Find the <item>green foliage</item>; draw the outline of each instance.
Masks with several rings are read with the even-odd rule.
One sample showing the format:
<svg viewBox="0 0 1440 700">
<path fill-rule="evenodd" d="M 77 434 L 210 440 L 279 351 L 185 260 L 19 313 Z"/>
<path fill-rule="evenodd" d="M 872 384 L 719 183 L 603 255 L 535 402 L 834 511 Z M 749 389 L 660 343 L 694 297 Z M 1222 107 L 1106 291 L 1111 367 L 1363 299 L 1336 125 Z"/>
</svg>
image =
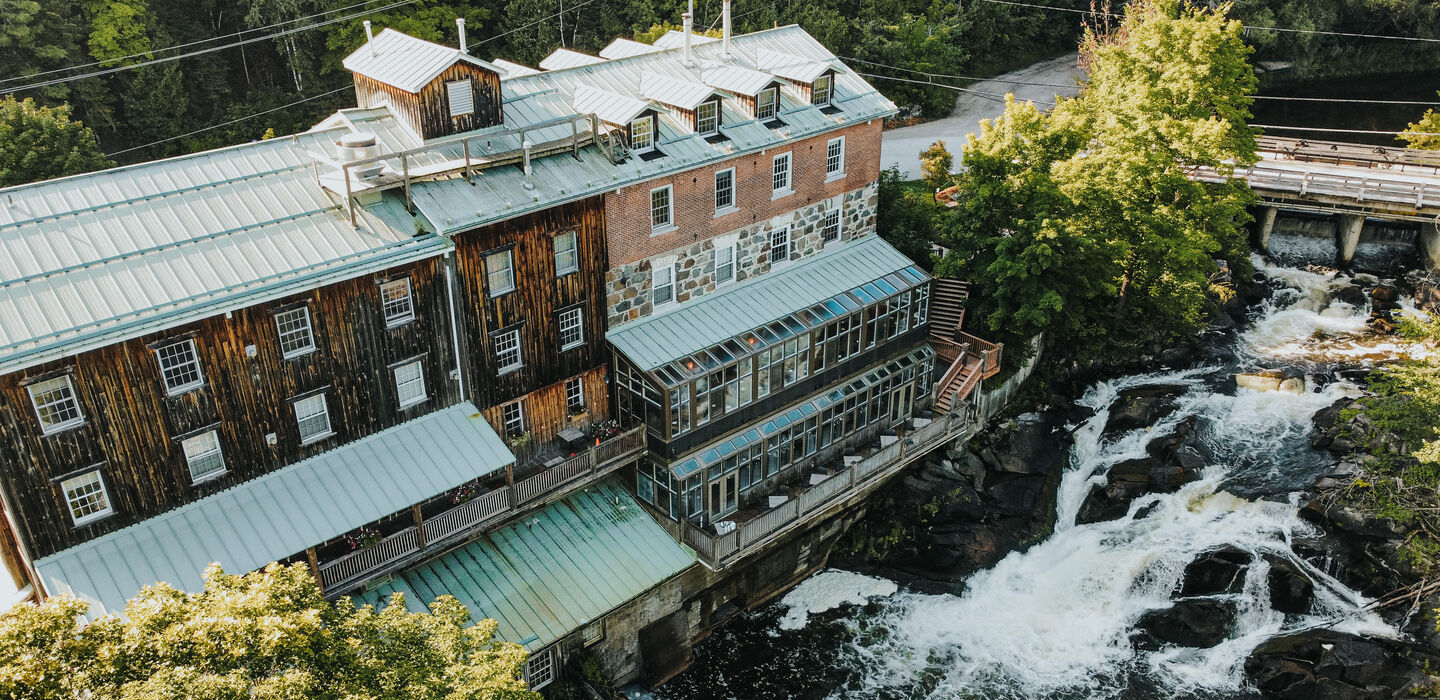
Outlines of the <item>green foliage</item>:
<svg viewBox="0 0 1440 700">
<path fill-rule="evenodd" d="M 932 191 L 937 191 L 948 187 L 952 179 L 953 156 L 947 148 L 944 140 L 937 140 L 919 154 L 922 178 L 930 187 Z"/>
<path fill-rule="evenodd" d="M 96 170 L 114 165 L 101 154 L 93 132 L 79 122 L 70 120 L 68 107 L 41 107 L 29 98 L 18 102 L 12 95 L 0 99 L 0 186 L 8 186 Z"/>
<path fill-rule="evenodd" d="M 409 613 L 399 593 L 380 611 L 368 605 L 357 608 L 346 598 L 327 603 L 302 563 L 288 567 L 273 564 L 265 570 L 241 576 L 226 575 L 215 565 L 205 572 L 206 590 L 191 595 L 160 584 L 146 587 L 126 606 L 126 620 L 107 616 L 82 627 L 75 622 L 88 606 L 65 596 L 40 605 L 22 604 L 0 616 L 0 697 L 30 699 L 89 697 L 98 700 L 161 700 L 191 698 L 210 700 L 275 700 L 295 698 L 492 698 L 498 700 L 538 700 L 539 695 L 526 690 L 521 675 L 526 653 L 518 645 L 494 641 L 495 622 L 489 619 L 470 626 L 470 613 L 451 596 L 437 598 L 426 613 Z"/>
<path fill-rule="evenodd" d="M 649 28 L 634 33 L 634 40 L 641 43 L 652 44 L 657 40 L 670 31 L 683 31 L 683 25 L 675 25 L 668 21 L 652 24 Z M 722 38 L 722 31 L 715 29 L 694 28 L 694 33 L 700 35 L 716 38 Z"/>
<path fill-rule="evenodd" d="M 147 22 L 148 8 L 144 0 L 86 0 L 84 8 L 90 19 L 92 30 L 89 36 L 89 54 L 103 66 L 108 67 L 148 59 L 151 45 L 146 26 Z"/>
<path fill-rule="evenodd" d="M 1405 142 L 1408 147 L 1421 149 L 1440 150 L 1440 112 L 1430 109 L 1425 112 L 1420 119 L 1408 125 L 1405 131 L 1411 133 L 1405 133 L 1399 136 L 1398 140 Z"/>
<path fill-rule="evenodd" d="M 908 187 L 897 168 L 892 167 L 881 171 L 878 186 L 878 204 L 877 231 L 879 235 L 926 270 L 933 269 L 934 261 L 931 249 L 938 212 L 930 193 L 921 189 Z"/>
</svg>

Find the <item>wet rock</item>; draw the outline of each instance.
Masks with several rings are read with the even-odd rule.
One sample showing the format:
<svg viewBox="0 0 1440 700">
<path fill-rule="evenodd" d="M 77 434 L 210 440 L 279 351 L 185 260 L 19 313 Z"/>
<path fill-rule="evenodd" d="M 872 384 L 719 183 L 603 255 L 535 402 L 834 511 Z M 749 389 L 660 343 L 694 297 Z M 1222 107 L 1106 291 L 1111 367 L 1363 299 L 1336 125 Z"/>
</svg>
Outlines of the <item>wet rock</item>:
<svg viewBox="0 0 1440 700">
<path fill-rule="evenodd" d="M 1304 614 L 1308 612 L 1314 600 L 1314 585 L 1309 576 L 1291 561 L 1267 555 L 1266 560 L 1270 565 L 1267 582 L 1269 587 L 1271 607 L 1280 612 L 1288 614 Z"/>
<path fill-rule="evenodd" d="M 1258 646 L 1245 661 L 1245 674 L 1265 697 L 1286 700 L 1379 700 L 1397 697 L 1400 690 L 1426 680 L 1420 666 L 1435 660 L 1431 654 L 1408 644 L 1392 640 L 1367 638 L 1323 629 L 1316 629 L 1275 638 Z"/>
<path fill-rule="evenodd" d="M 1238 325 L 1234 318 L 1229 314 L 1225 313 L 1215 314 L 1207 326 L 1206 331 L 1211 331 L 1220 332 L 1232 330 Z"/>
<path fill-rule="evenodd" d="M 1315 413 L 1312 418 L 1315 429 L 1315 433 L 1311 441 L 1312 446 L 1318 448 L 1327 448 L 1331 446 L 1341 430 L 1341 413 L 1355 402 L 1352 398 L 1343 398 L 1336 401 L 1329 406 Z"/>
<path fill-rule="evenodd" d="M 1044 477 L 1036 476 L 1016 476 L 1001 481 L 991 486 L 985 492 L 993 504 L 993 509 L 1006 514 L 1025 514 L 1034 510 L 1044 486 Z"/>
<path fill-rule="evenodd" d="M 989 449 L 994 456 L 993 466 L 999 471 L 1018 474 L 1045 474 L 1063 467 L 1066 457 L 1066 444 L 1054 434 L 1055 426 L 1051 418 L 1043 414 L 1031 413 L 1019 416 L 1015 421 L 1015 428 Z"/>
<path fill-rule="evenodd" d="M 1298 395 L 1306 393 L 1307 389 L 1305 378 L 1288 378 L 1281 381 L 1278 388 L 1279 391 Z"/>
<path fill-rule="evenodd" d="M 1358 308 L 1369 302 L 1369 299 L 1363 288 L 1358 285 L 1352 285 L 1340 289 L 1334 292 L 1332 296 L 1333 300 L 1345 303 Z"/>
<path fill-rule="evenodd" d="M 1237 548 L 1228 546 L 1220 549 L 1204 553 L 1187 565 L 1182 578 L 1179 593 L 1181 597 L 1239 593 L 1243 587 L 1245 573 L 1251 561 L 1250 554 Z"/>
<path fill-rule="evenodd" d="M 1239 387 L 1260 391 L 1280 391 L 1283 382 L 1288 378 L 1284 372 L 1277 370 L 1265 370 L 1256 372 L 1238 373 L 1233 376 Z"/>
<path fill-rule="evenodd" d="M 1183 445 L 1175 451 L 1175 460 L 1182 467 L 1188 470 L 1195 471 L 1202 469 L 1210 463 L 1210 457 L 1203 453 L 1200 449 L 1193 445 Z"/>
<path fill-rule="evenodd" d="M 1177 424 L 1174 428 L 1165 434 L 1152 439 L 1146 446 L 1146 452 L 1153 458 L 1159 460 L 1170 460 L 1174 458 L 1182 446 L 1193 434 L 1199 420 L 1197 416 L 1190 416 Z"/>
<path fill-rule="evenodd" d="M 1372 300 L 1388 302 L 1392 302 L 1397 300 L 1399 296 L 1399 290 L 1397 286 L 1386 284 L 1380 284 L 1373 287 L 1370 291 L 1369 295 Z"/>
<path fill-rule="evenodd" d="M 1235 628 L 1237 610 L 1235 601 L 1198 598 L 1180 600 L 1168 609 L 1150 611 L 1141 617 L 1135 627 L 1155 641 L 1165 644 L 1189 647 L 1206 648 L 1213 647 L 1228 638 Z M 1141 648 L 1151 645 L 1141 642 Z"/>
<path fill-rule="evenodd" d="M 1349 506 L 1337 504 L 1331 505 L 1317 499 L 1309 502 L 1301 509 L 1300 516 L 1323 527 L 1328 531 L 1337 531 L 1356 536 L 1380 540 L 1394 540 L 1403 539 L 1410 531 L 1410 527 L 1392 519 L 1379 517 L 1373 513 L 1363 511 Z"/>
<path fill-rule="evenodd" d="M 1150 426 L 1177 410 L 1177 397 L 1186 392 L 1187 387 L 1179 385 L 1158 385 L 1134 388 L 1121 392 L 1112 406 L 1103 432 L 1126 431 Z"/>
</svg>

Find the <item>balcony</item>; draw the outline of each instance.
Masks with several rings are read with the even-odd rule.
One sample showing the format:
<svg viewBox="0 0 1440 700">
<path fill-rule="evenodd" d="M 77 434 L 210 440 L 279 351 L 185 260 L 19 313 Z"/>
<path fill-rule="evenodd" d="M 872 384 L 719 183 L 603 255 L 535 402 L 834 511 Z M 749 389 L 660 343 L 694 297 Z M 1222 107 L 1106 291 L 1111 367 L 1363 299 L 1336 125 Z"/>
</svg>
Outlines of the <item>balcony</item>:
<svg viewBox="0 0 1440 700">
<path fill-rule="evenodd" d="M 670 521 L 670 526 L 683 528 L 683 542 L 693 548 L 708 567 L 718 570 L 762 549 L 798 528 L 816 522 L 866 497 L 891 476 L 935 449 L 955 440 L 972 436 L 978 429 L 980 421 L 963 417 L 975 413 L 968 411 L 957 411 L 930 420 L 914 418 L 915 429 L 890 438 L 880 437 L 881 447 L 866 456 L 844 458 L 848 463 L 777 506 L 756 512 L 740 514 L 733 519 L 739 524 L 727 534 L 717 534 L 687 521 Z"/>
<path fill-rule="evenodd" d="M 338 595 L 385 571 L 415 562 L 433 550 L 437 552 L 479 531 L 508 520 L 515 515 L 588 485 L 639 455 L 646 447 L 644 426 L 636 426 L 588 449 L 544 468 L 523 470 L 528 476 L 478 494 L 466 494 L 464 500 L 441 512 L 425 517 L 420 506 L 414 508 L 414 525 L 401 528 L 354 551 L 325 562 L 310 560 L 326 595 Z"/>
</svg>

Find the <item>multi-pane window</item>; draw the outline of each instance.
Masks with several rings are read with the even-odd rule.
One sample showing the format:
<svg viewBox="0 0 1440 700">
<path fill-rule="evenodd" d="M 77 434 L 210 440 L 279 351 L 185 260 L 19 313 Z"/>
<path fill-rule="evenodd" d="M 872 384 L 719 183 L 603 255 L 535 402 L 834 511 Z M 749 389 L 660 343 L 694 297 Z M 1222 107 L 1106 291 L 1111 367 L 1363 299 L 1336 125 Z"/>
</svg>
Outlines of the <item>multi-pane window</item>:
<svg viewBox="0 0 1440 700">
<path fill-rule="evenodd" d="M 567 407 L 573 411 L 583 410 L 585 406 L 582 377 L 572 377 L 566 381 L 565 388 L 565 395 Z"/>
<path fill-rule="evenodd" d="M 113 508 L 108 496 L 100 470 L 96 470 L 62 481 L 61 485 L 73 522 L 77 526 L 100 519 L 113 512 Z"/>
<path fill-rule="evenodd" d="M 275 317 L 281 350 L 284 358 L 288 359 L 309 353 L 315 349 L 315 345 L 311 325 L 309 310 L 306 306 L 277 313 Z"/>
<path fill-rule="evenodd" d="M 393 327 L 413 320 L 414 312 L 409 277 L 404 277 L 388 281 L 380 285 L 382 307 L 387 327 Z"/>
<path fill-rule="evenodd" d="M 825 211 L 822 226 L 822 240 L 825 242 L 831 242 L 839 240 L 841 232 L 841 211 L 838 206 Z"/>
<path fill-rule="evenodd" d="M 182 440 L 181 445 L 193 482 L 197 483 L 224 474 L 226 469 L 217 431 L 211 430 Z"/>
<path fill-rule="evenodd" d="M 826 176 L 834 176 L 843 174 L 844 168 L 844 136 L 832 139 L 827 142 Z"/>
<path fill-rule="evenodd" d="M 203 385 L 203 377 L 193 341 L 188 339 L 157 348 L 156 352 L 162 373 L 162 377 L 169 394 L 174 395 Z"/>
<path fill-rule="evenodd" d="M 577 306 L 559 312 L 559 325 L 561 349 L 566 350 L 582 345 L 584 341 L 583 328 L 583 307 Z"/>
<path fill-rule="evenodd" d="M 718 286 L 735 280 L 735 260 L 736 248 L 735 244 L 730 244 L 715 247 L 715 281 Z"/>
<path fill-rule="evenodd" d="M 523 357 L 519 329 L 498 332 L 494 337 L 494 343 L 498 372 L 502 374 L 519 369 L 523 366 Z"/>
<path fill-rule="evenodd" d="M 674 288 L 675 284 L 675 270 L 673 265 L 656 266 L 653 271 L 652 300 L 656 307 L 675 302 Z"/>
<path fill-rule="evenodd" d="M 669 185 L 651 190 L 651 209 L 652 231 L 665 229 L 671 226 L 673 222 L 672 199 L 672 187 Z"/>
<path fill-rule="evenodd" d="M 474 112 L 473 88 L 469 80 L 447 82 L 446 84 L 450 113 L 452 118 L 469 114 Z"/>
<path fill-rule="evenodd" d="M 712 101 L 702 103 L 696 107 L 696 132 L 701 135 L 711 135 L 718 132 L 719 118 L 719 102 Z"/>
<path fill-rule="evenodd" d="M 715 208 L 717 212 L 735 208 L 734 184 L 735 180 L 735 170 L 731 168 L 717 172 L 715 176 Z"/>
<path fill-rule="evenodd" d="M 640 153 L 652 150 L 654 146 L 652 117 L 646 116 L 630 122 L 631 150 Z"/>
<path fill-rule="evenodd" d="M 292 404 L 297 423 L 301 444 L 307 444 L 324 438 L 332 434 L 332 430 L 328 413 L 328 406 L 325 394 L 321 393 L 316 395 L 295 401 Z"/>
<path fill-rule="evenodd" d="M 486 255 L 485 264 L 490 292 L 490 296 L 494 297 L 512 291 L 516 288 L 511 249 L 507 249 Z"/>
<path fill-rule="evenodd" d="M 503 429 L 507 437 L 514 437 L 525 433 L 525 426 L 523 406 L 522 401 L 516 401 L 505 405 L 502 409 L 502 413 Z"/>
<path fill-rule="evenodd" d="M 773 161 L 772 176 L 772 191 L 775 193 L 784 193 L 790 191 L 791 181 L 791 153 L 784 153 L 774 157 Z"/>
<path fill-rule="evenodd" d="M 778 88 L 772 87 L 763 90 L 756 96 L 756 115 L 757 119 L 768 119 L 773 118 L 776 114 L 778 99 Z"/>
<path fill-rule="evenodd" d="M 399 408 L 405 408 L 425 401 L 428 397 L 426 392 L 422 361 L 416 360 L 395 367 L 393 371 Z"/>
<path fill-rule="evenodd" d="M 772 264 L 784 262 L 789 260 L 791 255 L 789 230 L 788 227 L 781 227 L 772 230 L 770 243 L 771 257 Z"/>
<path fill-rule="evenodd" d="M 64 375 L 32 384 L 27 388 L 43 432 L 47 434 L 82 424 L 84 419 L 69 376 Z"/>
<path fill-rule="evenodd" d="M 525 668 L 525 680 L 529 689 L 537 690 L 549 684 L 554 680 L 556 671 L 555 648 L 550 647 L 532 655 L 526 663 Z"/>
<path fill-rule="evenodd" d="M 831 100 L 832 85 L 833 77 L 829 75 L 817 77 L 812 85 L 812 92 L 811 96 L 812 104 L 818 106 L 824 106 L 829 104 Z"/>
<path fill-rule="evenodd" d="M 553 240 L 555 269 L 557 276 L 572 273 L 578 271 L 577 231 L 570 231 L 555 236 Z"/>
</svg>

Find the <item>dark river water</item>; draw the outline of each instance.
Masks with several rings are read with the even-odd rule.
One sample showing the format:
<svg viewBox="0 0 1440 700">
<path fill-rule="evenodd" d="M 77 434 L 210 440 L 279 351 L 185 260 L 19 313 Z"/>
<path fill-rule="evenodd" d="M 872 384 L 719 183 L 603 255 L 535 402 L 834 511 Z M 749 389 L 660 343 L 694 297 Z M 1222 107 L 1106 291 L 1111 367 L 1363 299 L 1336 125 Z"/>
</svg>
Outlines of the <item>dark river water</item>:
<svg viewBox="0 0 1440 700">
<path fill-rule="evenodd" d="M 1255 124 L 1285 126 L 1395 132 L 1404 130 L 1408 124 L 1417 121 L 1429 107 L 1425 105 L 1403 105 L 1275 100 L 1258 99 L 1252 109 Z M 1345 79 L 1278 83 L 1261 89 L 1261 96 L 1272 96 L 1440 103 L 1440 72 L 1369 76 L 1363 79 Z M 1284 130 L 1268 130 L 1267 135 L 1330 141 L 1342 141 L 1392 146 L 1402 145 L 1391 135 Z"/>
</svg>

